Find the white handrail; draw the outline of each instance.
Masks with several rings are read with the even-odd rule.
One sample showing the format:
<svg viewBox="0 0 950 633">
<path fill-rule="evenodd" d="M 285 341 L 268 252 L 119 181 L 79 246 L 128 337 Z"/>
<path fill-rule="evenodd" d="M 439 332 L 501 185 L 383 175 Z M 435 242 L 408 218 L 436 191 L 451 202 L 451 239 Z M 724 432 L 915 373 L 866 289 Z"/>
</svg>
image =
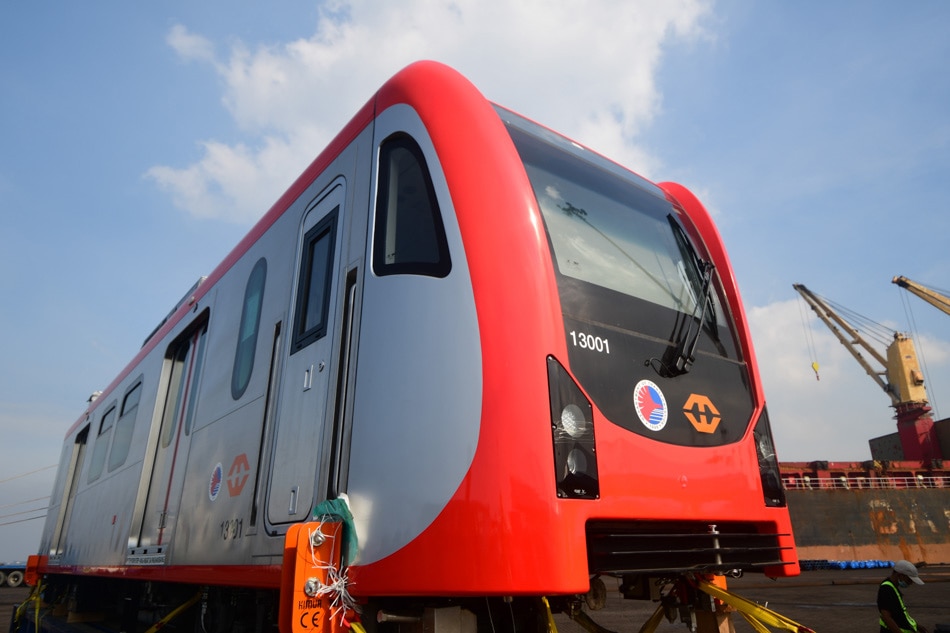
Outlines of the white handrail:
<svg viewBox="0 0 950 633">
<path fill-rule="evenodd" d="M 787 475 L 782 477 L 783 487 L 788 490 L 823 489 L 899 489 L 922 488 L 950 488 L 950 477 L 916 475 L 918 476 L 875 476 L 867 477 L 863 476 L 813 477 L 807 475 L 801 476 L 796 475 L 792 476 Z"/>
</svg>

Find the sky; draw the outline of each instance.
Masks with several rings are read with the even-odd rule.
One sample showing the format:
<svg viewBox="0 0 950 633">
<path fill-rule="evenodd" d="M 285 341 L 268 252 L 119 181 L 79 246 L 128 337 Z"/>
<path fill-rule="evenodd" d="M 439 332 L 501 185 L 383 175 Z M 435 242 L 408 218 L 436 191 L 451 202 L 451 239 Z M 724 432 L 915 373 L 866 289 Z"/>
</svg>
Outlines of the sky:
<svg viewBox="0 0 950 633">
<path fill-rule="evenodd" d="M 804 305 L 791 285 L 796 282 L 889 329 L 913 334 L 924 364 L 930 401 L 938 418 L 950 417 L 950 318 L 889 282 L 900 274 L 937 289 L 950 287 L 950 212 L 950 2 L 845 0 L 832 3 L 737 0 L 407 0 L 393 4 L 366 0 L 309 0 L 130 3 L 0 2 L 0 414 L 0 562 L 35 553 L 63 437 L 92 392 L 110 383 L 169 309 L 201 275 L 208 274 L 384 80 L 415 59 L 436 59 L 459 69 L 489 98 L 566 134 L 655 181 L 676 181 L 692 189 L 712 211 L 731 257 L 751 326 L 780 461 L 861 461 L 871 458 L 867 440 L 896 431 L 890 400 Z"/>
</svg>

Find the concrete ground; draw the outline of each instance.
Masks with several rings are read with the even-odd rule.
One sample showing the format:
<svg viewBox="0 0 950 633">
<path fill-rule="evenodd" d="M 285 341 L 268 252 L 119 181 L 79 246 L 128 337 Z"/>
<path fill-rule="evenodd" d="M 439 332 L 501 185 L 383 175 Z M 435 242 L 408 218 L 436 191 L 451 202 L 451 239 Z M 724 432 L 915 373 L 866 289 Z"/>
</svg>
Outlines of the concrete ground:
<svg viewBox="0 0 950 633">
<path fill-rule="evenodd" d="M 756 602 L 820 633 L 869 633 L 878 631 L 878 617 L 875 605 L 877 586 L 889 572 L 885 569 L 809 571 L 796 578 L 770 580 L 756 574 L 729 580 L 729 590 L 745 598 Z M 905 601 L 912 616 L 933 633 L 936 623 L 950 624 L 950 564 L 921 567 L 921 576 L 926 584 L 905 589 Z M 615 584 L 608 582 L 608 604 L 604 610 L 592 613 L 593 619 L 602 626 L 618 633 L 637 633 L 656 607 L 655 603 L 620 599 Z M 2 587 L 0 591 L 0 633 L 5 633 L 10 621 L 12 606 L 28 597 L 29 589 L 25 587 L 14 589 Z M 582 628 L 559 614 L 556 618 L 559 633 L 585 633 Z M 663 633 L 688 631 L 681 622 L 670 623 L 664 620 L 656 631 Z M 755 630 L 736 613 L 732 618 L 736 633 L 751 633 Z"/>
<path fill-rule="evenodd" d="M 729 591 L 759 604 L 819 633 L 869 633 L 878 631 L 878 613 L 876 607 L 877 585 L 890 573 L 888 569 L 807 571 L 797 577 L 773 580 L 752 573 L 739 579 L 728 579 Z M 950 624 L 950 565 L 921 566 L 921 577 L 926 585 L 904 589 L 905 602 L 912 617 L 933 633 L 937 623 Z M 596 622 L 607 629 L 621 633 L 636 633 L 656 608 L 656 604 L 644 601 L 623 600 L 609 581 L 607 609 L 590 614 Z M 557 619 L 559 633 L 586 633 L 582 628 L 559 615 Z M 657 629 L 657 633 L 686 632 L 688 627 L 678 621 L 672 624 L 664 620 Z M 756 630 L 738 614 L 732 614 L 732 621 L 737 633 L 752 633 Z"/>
</svg>

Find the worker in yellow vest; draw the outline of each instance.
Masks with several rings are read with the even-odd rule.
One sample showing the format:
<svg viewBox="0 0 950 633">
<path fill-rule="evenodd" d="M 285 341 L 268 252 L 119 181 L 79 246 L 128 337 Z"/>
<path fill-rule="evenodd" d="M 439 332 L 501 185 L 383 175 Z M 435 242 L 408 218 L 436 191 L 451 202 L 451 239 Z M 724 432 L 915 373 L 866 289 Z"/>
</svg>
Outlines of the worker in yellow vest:
<svg viewBox="0 0 950 633">
<path fill-rule="evenodd" d="M 913 583 L 920 585 L 924 584 L 920 578 L 916 567 L 908 561 L 901 560 L 896 562 L 891 574 L 880 584 L 877 597 L 877 605 L 880 612 L 880 633 L 927 633 L 927 628 L 918 625 L 908 612 L 903 600 L 903 596 L 900 589 L 908 587 Z"/>
</svg>

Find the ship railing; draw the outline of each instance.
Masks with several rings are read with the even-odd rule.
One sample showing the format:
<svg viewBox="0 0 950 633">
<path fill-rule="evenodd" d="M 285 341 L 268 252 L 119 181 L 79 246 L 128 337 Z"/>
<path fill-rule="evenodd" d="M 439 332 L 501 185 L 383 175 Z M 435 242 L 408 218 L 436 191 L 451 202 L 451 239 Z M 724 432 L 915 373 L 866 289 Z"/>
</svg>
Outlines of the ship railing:
<svg viewBox="0 0 950 633">
<path fill-rule="evenodd" d="M 904 489 L 927 488 L 950 488 L 950 477 L 918 475 L 914 476 L 864 476 L 846 475 L 826 477 L 817 477 L 793 475 L 782 477 L 784 489 L 790 490 L 828 489 L 835 490 L 870 489 Z"/>
</svg>

